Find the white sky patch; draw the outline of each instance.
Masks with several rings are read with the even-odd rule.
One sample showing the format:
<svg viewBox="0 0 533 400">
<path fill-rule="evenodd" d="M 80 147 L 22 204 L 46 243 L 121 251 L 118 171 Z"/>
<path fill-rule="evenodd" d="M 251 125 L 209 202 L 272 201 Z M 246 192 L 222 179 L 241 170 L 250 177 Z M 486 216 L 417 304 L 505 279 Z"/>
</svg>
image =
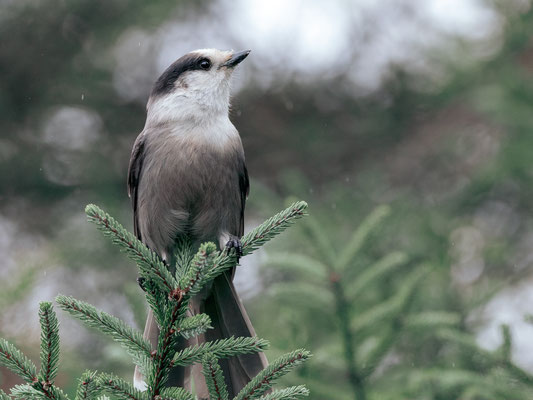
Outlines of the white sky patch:
<svg viewBox="0 0 533 400">
<path fill-rule="evenodd" d="M 524 315 L 533 314 L 531 306 L 533 303 L 533 281 L 529 280 L 524 282 L 517 286 L 506 289 L 491 300 L 484 308 L 482 315 L 486 323 L 477 336 L 478 344 L 482 347 L 487 349 L 494 350 L 502 344 L 501 324 L 507 324 L 510 326 L 512 338 L 512 356 L 514 361 L 522 367 L 533 372 L 533 342 L 531 339 L 533 336 L 533 324 L 529 323 L 524 320 Z"/>
<path fill-rule="evenodd" d="M 227 26 L 231 28 L 232 36 L 237 38 L 261 55 L 261 63 L 265 70 L 270 66 L 278 69 L 286 65 L 301 72 L 316 71 L 317 67 L 323 69 L 324 65 L 335 65 L 343 60 L 331 59 L 332 55 L 336 57 L 343 52 L 348 44 L 347 29 L 351 21 L 350 14 L 346 12 L 347 3 L 339 1 L 287 1 L 277 0 L 266 2 L 259 0 L 238 0 L 234 1 L 221 1 L 222 9 L 227 20 Z"/>
<path fill-rule="evenodd" d="M 255 0 L 218 0 L 204 14 L 186 13 L 149 33 L 135 29 L 125 32 L 118 42 L 114 51 L 116 56 L 115 84 L 119 93 L 127 100 L 146 102 L 148 82 L 153 83 L 164 69 L 183 54 L 198 48 L 211 48 L 240 50 L 251 49 L 253 53 L 238 70 L 234 85 L 237 91 L 251 80 L 265 89 L 270 89 L 292 80 L 302 81 L 328 78 L 347 71 L 356 93 L 362 94 L 378 89 L 388 73 L 391 64 L 407 65 L 414 72 L 434 76 L 437 81 L 445 78 L 436 62 L 430 63 L 427 52 L 434 49 L 445 48 L 451 37 L 460 37 L 474 42 L 471 56 L 491 56 L 500 44 L 496 39 L 503 29 L 503 22 L 499 16 L 479 0 L 427 0 L 423 2 L 401 0 L 359 1 L 331 0 L 327 2 L 316 0 L 269 1 Z"/>
<path fill-rule="evenodd" d="M 420 3 L 426 7 L 428 16 L 437 23 L 439 28 L 448 33 L 462 36 L 474 39 L 482 39 L 492 34 L 494 29 L 501 25 L 502 21 L 500 17 L 494 12 L 485 6 L 482 1 L 476 0 L 471 0 L 467 1 L 461 0 L 432 0 Z"/>
</svg>

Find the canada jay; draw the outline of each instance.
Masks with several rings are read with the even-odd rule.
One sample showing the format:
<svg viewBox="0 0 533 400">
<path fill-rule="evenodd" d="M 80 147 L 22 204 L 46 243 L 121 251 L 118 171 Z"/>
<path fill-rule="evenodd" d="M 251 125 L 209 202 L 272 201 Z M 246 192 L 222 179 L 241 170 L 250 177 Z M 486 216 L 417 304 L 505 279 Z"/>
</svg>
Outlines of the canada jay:
<svg viewBox="0 0 533 400">
<path fill-rule="evenodd" d="M 128 188 L 134 215 L 134 229 L 136 236 L 171 265 L 174 245 L 181 235 L 186 235 L 196 248 L 203 242 L 212 241 L 219 244 L 220 248 L 233 248 L 240 253 L 240 238 L 243 234 L 245 201 L 249 190 L 249 184 L 242 143 L 239 134 L 229 118 L 230 79 L 235 67 L 248 56 L 250 51 L 234 52 L 203 48 L 184 55 L 167 68 L 155 83 L 147 104 L 147 116 L 144 128 L 135 141 L 129 165 Z M 234 336 L 255 336 L 254 330 L 232 283 L 234 270 L 217 277 L 209 289 L 192 300 L 191 313 L 205 312 L 211 317 L 213 327 L 195 341 L 208 341 Z M 261 353 L 221 360 L 221 366 L 232 397 L 266 366 L 266 357 Z M 190 377 L 194 377 L 196 391 L 200 399 L 208 396 L 200 365 L 189 368 L 176 368 L 172 370 L 168 385 L 190 388 Z M 144 335 L 155 348 L 159 331 L 151 311 L 147 318 Z M 140 389 L 144 384 L 141 374 L 136 370 L 135 385 Z"/>
</svg>

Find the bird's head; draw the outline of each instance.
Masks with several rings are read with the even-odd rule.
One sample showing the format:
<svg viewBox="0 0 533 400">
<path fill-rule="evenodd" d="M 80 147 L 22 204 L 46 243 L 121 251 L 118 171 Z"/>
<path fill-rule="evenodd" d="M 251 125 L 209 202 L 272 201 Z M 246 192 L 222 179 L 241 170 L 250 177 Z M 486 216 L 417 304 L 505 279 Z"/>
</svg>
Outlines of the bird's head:
<svg viewBox="0 0 533 400">
<path fill-rule="evenodd" d="M 210 115 L 227 114 L 229 108 L 230 86 L 230 78 L 235 67 L 248 56 L 250 50 L 238 52 L 216 50 L 218 49 L 201 49 L 189 53 L 183 56 L 170 65 L 160 76 L 153 87 L 147 107 L 148 111 L 148 117 L 164 123 L 169 120 L 192 119 L 201 119 Z"/>
</svg>

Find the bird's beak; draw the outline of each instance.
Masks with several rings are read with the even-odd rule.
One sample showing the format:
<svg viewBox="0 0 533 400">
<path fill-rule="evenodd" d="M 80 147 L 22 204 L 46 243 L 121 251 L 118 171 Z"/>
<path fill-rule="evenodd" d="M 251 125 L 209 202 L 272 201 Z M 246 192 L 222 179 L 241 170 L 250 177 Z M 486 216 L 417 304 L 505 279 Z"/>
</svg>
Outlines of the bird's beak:
<svg viewBox="0 0 533 400">
<path fill-rule="evenodd" d="M 252 50 L 246 50 L 241 52 L 233 53 L 232 55 L 225 63 L 221 65 L 221 67 L 225 67 L 232 68 L 239 64 L 241 62 L 248 56 L 251 51 Z"/>
</svg>

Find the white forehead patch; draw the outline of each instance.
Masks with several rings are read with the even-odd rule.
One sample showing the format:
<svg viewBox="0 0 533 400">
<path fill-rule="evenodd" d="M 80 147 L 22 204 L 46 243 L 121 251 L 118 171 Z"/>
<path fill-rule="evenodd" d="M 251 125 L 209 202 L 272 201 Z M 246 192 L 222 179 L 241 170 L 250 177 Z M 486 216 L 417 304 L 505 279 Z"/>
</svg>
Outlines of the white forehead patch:
<svg viewBox="0 0 533 400">
<path fill-rule="evenodd" d="M 203 55 L 211 59 L 211 60 L 220 62 L 225 61 L 233 54 L 232 50 L 228 51 L 209 48 L 210 49 L 200 49 L 192 51 L 191 53 Z"/>
</svg>

